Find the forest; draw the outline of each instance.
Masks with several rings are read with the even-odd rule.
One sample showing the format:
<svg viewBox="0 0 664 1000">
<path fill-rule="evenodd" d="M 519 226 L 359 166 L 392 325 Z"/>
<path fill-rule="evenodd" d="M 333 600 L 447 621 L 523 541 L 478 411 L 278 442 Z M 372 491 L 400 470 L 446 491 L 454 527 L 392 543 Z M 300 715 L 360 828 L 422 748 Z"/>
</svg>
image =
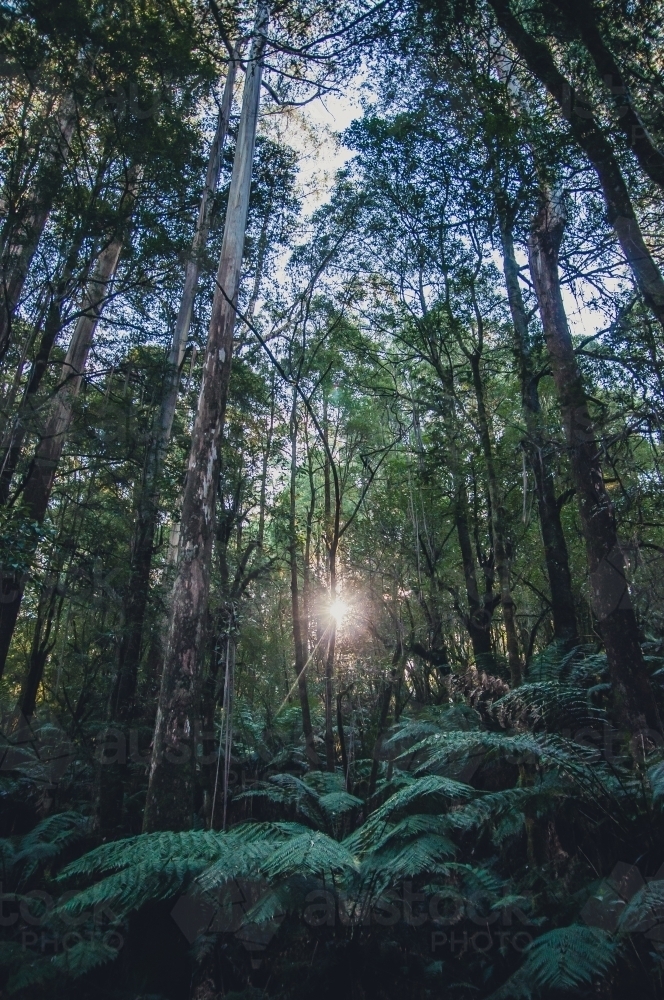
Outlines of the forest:
<svg viewBox="0 0 664 1000">
<path fill-rule="evenodd" d="M 464 1000 L 659 999 L 664 984 L 664 4 L 652 0 L 0 0 L 0 996 L 26 1000 Z"/>
</svg>

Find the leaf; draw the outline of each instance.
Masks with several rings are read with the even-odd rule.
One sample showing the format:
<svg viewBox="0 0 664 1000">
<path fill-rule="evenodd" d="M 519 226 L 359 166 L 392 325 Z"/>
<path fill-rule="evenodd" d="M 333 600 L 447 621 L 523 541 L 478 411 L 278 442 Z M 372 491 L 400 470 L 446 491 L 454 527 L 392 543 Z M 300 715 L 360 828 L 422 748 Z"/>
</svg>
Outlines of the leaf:
<svg viewBox="0 0 664 1000">
<path fill-rule="evenodd" d="M 363 806 L 363 801 L 347 792 L 343 791 L 335 791 L 322 796 L 319 801 L 326 813 L 333 815 L 346 813 Z"/>
<path fill-rule="evenodd" d="M 558 990 L 562 992 L 575 990 L 605 976 L 614 964 L 617 956 L 617 945 L 610 935 L 598 928 L 572 925 L 567 927 L 551 930 L 536 938 L 526 949 L 524 963 L 518 973 L 511 992 L 504 992 L 510 981 L 500 990 L 492 996 L 491 1000 L 498 1000 L 498 997 L 530 996 L 532 991 L 548 989 Z"/>
<path fill-rule="evenodd" d="M 622 911 L 618 923 L 618 930 L 622 933 L 647 932 L 655 926 L 664 923 L 664 880 L 658 879 L 648 883 L 636 892 Z"/>
<path fill-rule="evenodd" d="M 345 846 L 320 832 L 312 832 L 295 837 L 276 849 L 271 856 L 261 867 L 261 872 L 267 879 L 281 879 L 298 874 L 306 874 L 327 877 L 356 871 L 358 867 L 356 859 Z"/>
</svg>

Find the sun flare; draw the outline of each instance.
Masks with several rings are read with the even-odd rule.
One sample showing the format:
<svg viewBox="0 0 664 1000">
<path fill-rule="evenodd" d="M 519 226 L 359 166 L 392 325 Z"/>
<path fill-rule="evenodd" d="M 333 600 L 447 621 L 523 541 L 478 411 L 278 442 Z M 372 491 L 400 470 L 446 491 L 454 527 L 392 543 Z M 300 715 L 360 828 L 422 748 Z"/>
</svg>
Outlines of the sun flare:
<svg viewBox="0 0 664 1000">
<path fill-rule="evenodd" d="M 347 603 L 340 598 L 336 598 L 331 604 L 329 609 L 330 615 L 333 618 L 337 625 L 340 625 L 344 618 L 347 614 L 349 609 Z"/>
</svg>

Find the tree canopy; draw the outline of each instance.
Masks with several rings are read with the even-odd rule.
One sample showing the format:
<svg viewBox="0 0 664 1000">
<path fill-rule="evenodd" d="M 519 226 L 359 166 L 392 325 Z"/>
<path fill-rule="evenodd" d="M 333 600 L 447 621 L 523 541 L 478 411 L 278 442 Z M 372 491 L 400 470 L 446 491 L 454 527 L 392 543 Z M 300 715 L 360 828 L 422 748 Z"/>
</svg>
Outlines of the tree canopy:
<svg viewBox="0 0 664 1000">
<path fill-rule="evenodd" d="M 659 2 L 475 0 L 292 0 L 81 3 L 0 2 L 0 566 L 0 986 L 3 996 L 173 1000 L 338 998 L 361 1000 L 661 996 L 664 943 L 664 479 L 664 10 Z M 336 131 L 321 124 L 330 106 L 349 121 Z"/>
</svg>

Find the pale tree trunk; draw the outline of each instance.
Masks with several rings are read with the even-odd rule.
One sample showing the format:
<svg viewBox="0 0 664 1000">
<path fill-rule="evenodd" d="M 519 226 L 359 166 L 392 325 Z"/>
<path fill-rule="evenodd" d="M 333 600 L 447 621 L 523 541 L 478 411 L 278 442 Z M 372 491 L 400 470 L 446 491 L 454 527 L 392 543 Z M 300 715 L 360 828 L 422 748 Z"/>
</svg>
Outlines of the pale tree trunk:
<svg viewBox="0 0 664 1000">
<path fill-rule="evenodd" d="M 88 236 L 92 220 L 92 211 L 88 210 L 80 221 L 60 273 L 49 294 L 39 345 L 33 361 L 22 398 L 15 414 L 8 422 L 0 449 L 2 457 L 0 472 L 0 503 L 6 503 L 9 496 L 13 477 L 21 457 L 25 435 L 37 425 L 39 409 L 39 390 L 48 366 L 52 349 L 63 327 L 62 313 L 65 302 L 72 293 L 72 275 L 77 265 L 84 240 Z M 91 195 L 91 203 L 95 205 L 108 164 L 106 159 L 99 170 Z"/>
<path fill-rule="evenodd" d="M 328 416 L 327 395 L 323 401 L 323 429 L 325 452 L 324 475 L 325 529 L 325 542 L 327 550 L 329 581 L 329 603 L 331 608 L 336 598 L 337 576 L 337 556 L 340 533 L 340 497 L 338 489 L 334 490 L 334 512 L 332 511 L 331 462 L 329 447 Z M 334 664 L 336 645 L 336 618 L 328 612 L 326 616 L 329 633 L 325 656 L 325 734 L 326 766 L 328 771 L 335 772 L 334 722 Z"/>
<path fill-rule="evenodd" d="M 168 359 L 161 405 L 155 416 L 140 485 L 130 557 L 130 576 L 124 603 L 124 632 L 119 654 L 118 669 L 109 707 L 109 721 L 127 724 L 132 721 L 145 615 L 149 591 L 150 573 L 159 508 L 161 478 L 168 449 L 177 402 L 181 368 L 189 332 L 200 267 L 201 257 L 207 243 L 213 202 L 218 186 L 222 163 L 223 151 L 231 111 L 236 71 L 236 60 L 230 60 L 215 134 L 209 156 L 205 182 L 189 259 L 186 266 L 184 286 Z M 99 819 L 102 826 L 107 816 L 114 824 L 121 810 L 122 777 L 107 766 L 101 773 Z"/>
<path fill-rule="evenodd" d="M 613 506 L 604 485 L 599 446 L 588 408 L 587 398 L 577 363 L 561 294 L 558 267 L 558 255 L 565 222 L 564 211 L 559 199 L 548 192 L 544 192 L 544 205 L 534 221 L 529 246 L 529 261 L 563 420 L 590 574 L 593 607 L 606 650 L 612 683 L 614 703 L 621 724 L 633 732 L 647 728 L 661 733 L 661 723 L 645 666 L 639 639 L 639 631 L 627 584 L 625 559 L 618 538 Z"/>
<path fill-rule="evenodd" d="M 130 575 L 124 610 L 124 633 L 119 655 L 119 666 L 110 706 L 110 719 L 127 722 L 132 718 L 145 612 L 149 590 L 150 571 L 159 507 L 161 477 L 170 439 L 177 402 L 180 371 L 188 337 L 202 254 L 207 242 L 213 200 L 218 186 L 225 140 L 230 116 L 237 63 L 233 59 L 229 64 L 215 136 L 211 148 L 190 258 L 187 262 L 184 287 L 168 359 L 165 388 L 159 409 L 156 413 L 139 492 L 130 559 Z"/>
<path fill-rule="evenodd" d="M 605 200 L 608 221 L 612 226 L 635 281 L 645 301 L 660 323 L 664 326 L 664 279 L 644 240 L 621 169 L 610 142 L 590 111 L 583 107 L 576 106 L 573 88 L 558 69 L 547 45 L 530 35 L 510 9 L 508 0 L 489 0 L 499 25 L 535 77 L 545 86 L 568 122 L 572 135 L 595 169 Z"/>
<path fill-rule="evenodd" d="M 336 763 L 333 725 L 334 717 L 334 662 L 335 658 L 337 622 L 334 616 L 330 614 L 329 623 L 330 635 L 328 641 L 325 662 L 325 733 L 326 765 L 328 771 L 334 772 Z M 330 605 L 334 604 L 337 592 L 337 562 L 338 540 L 335 534 L 331 540 L 328 553 L 329 583 L 329 595 Z"/>
<path fill-rule="evenodd" d="M 468 353 L 478 409 L 480 441 L 485 461 L 489 496 L 490 500 L 496 573 L 498 577 L 500 590 L 500 598 L 506 637 L 507 653 L 512 687 L 519 686 L 522 678 L 522 664 L 518 641 L 515 613 L 515 606 L 510 583 L 510 564 L 506 539 L 506 518 L 497 478 L 489 420 L 484 397 L 484 387 L 481 373 L 478 353 Z"/>
<path fill-rule="evenodd" d="M 560 515 L 560 507 L 556 497 L 555 482 L 549 463 L 549 453 L 542 424 L 537 378 L 533 369 L 529 338 L 528 321 L 521 291 L 511 229 L 508 221 L 503 214 L 501 221 L 501 235 L 505 278 L 515 337 L 515 346 L 521 384 L 522 406 L 527 435 L 525 445 L 535 481 L 538 510 L 551 596 L 551 606 L 555 639 L 570 649 L 577 641 L 578 635 L 567 547 Z"/>
<path fill-rule="evenodd" d="M 51 209 L 54 197 L 62 181 L 62 172 L 67 159 L 75 122 L 75 103 L 72 95 L 65 95 L 53 116 L 55 128 L 46 145 L 41 166 L 31 187 L 26 194 L 19 218 L 8 217 L 0 238 L 2 246 L 0 252 L 0 362 L 3 358 L 10 343 L 12 321 L 18 307 L 27 275 Z"/>
<path fill-rule="evenodd" d="M 260 551 L 263 547 L 264 541 L 266 507 L 267 493 L 267 484 L 269 465 L 269 459 L 271 454 L 274 430 L 274 422 L 276 399 L 276 383 L 273 371 L 271 390 L 271 399 L 270 418 L 263 457 L 261 477 L 260 504 L 259 502 L 259 521 L 257 537 L 257 547 Z"/>
<path fill-rule="evenodd" d="M 292 618 L 296 675 L 301 711 L 306 755 L 310 768 L 320 770 L 320 763 L 315 746 L 311 719 L 306 670 L 309 655 L 308 644 L 308 617 L 306 603 L 302 601 L 299 589 L 297 557 L 296 493 L 297 475 L 297 391 L 294 389 L 290 428 L 291 449 L 290 502 L 289 528 L 290 532 L 289 546 Z"/>
<path fill-rule="evenodd" d="M 168 639 L 157 711 L 143 830 L 189 829 L 193 818 L 195 763 L 195 725 L 200 683 L 200 661 L 204 644 L 216 502 L 220 464 L 220 450 L 233 351 L 233 338 L 250 192 L 268 14 L 268 8 L 262 1 L 257 12 L 253 42 L 247 65 L 241 116 L 203 372 L 184 493 L 179 546 L 179 564 L 173 590 Z"/>
<path fill-rule="evenodd" d="M 71 421 L 74 404 L 79 392 L 96 329 L 104 306 L 109 296 L 109 288 L 114 276 L 124 240 L 123 226 L 99 255 L 86 289 L 79 318 L 76 324 L 63 365 L 61 383 L 57 391 L 23 486 L 21 497 L 24 508 L 30 520 L 41 524 L 45 517 L 54 481 Z M 0 605 L 0 676 L 4 669 L 23 594 L 24 580 L 10 573 L 3 573 L 3 599 Z M 121 206 L 122 215 L 128 216 L 135 200 L 140 174 L 139 168 L 130 168 Z"/>
<path fill-rule="evenodd" d="M 477 667 L 491 673 L 495 670 L 495 659 L 491 644 L 491 623 L 494 609 L 498 599 L 487 585 L 484 595 L 480 596 L 477 578 L 476 562 L 470 532 L 466 475 L 457 440 L 457 417 L 454 409 L 452 375 L 451 371 L 444 369 L 437 359 L 436 369 L 443 388 L 442 406 L 445 420 L 450 432 L 448 441 L 449 467 L 454 486 L 454 520 L 462 561 L 468 609 L 468 613 L 464 615 L 459 607 L 459 612 L 469 633 L 475 661 Z"/>
<path fill-rule="evenodd" d="M 455 483 L 454 514 L 456 531 L 462 560 L 468 607 L 468 612 L 464 620 L 470 636 L 474 659 L 478 669 L 492 673 L 495 669 L 495 658 L 491 644 L 491 622 L 497 598 L 492 592 L 486 592 L 481 598 L 477 580 L 476 562 L 472 547 L 469 524 L 467 487 L 462 473 L 455 469 L 453 476 Z"/>
<path fill-rule="evenodd" d="M 307 628 L 307 637 L 309 624 L 311 620 L 312 592 L 311 551 L 314 517 L 316 506 L 317 491 L 315 485 L 312 448 L 310 444 L 307 425 L 305 422 L 305 438 L 307 453 L 307 470 L 309 489 L 309 505 L 307 511 L 306 521 L 303 566 L 303 613 Z"/>
</svg>

